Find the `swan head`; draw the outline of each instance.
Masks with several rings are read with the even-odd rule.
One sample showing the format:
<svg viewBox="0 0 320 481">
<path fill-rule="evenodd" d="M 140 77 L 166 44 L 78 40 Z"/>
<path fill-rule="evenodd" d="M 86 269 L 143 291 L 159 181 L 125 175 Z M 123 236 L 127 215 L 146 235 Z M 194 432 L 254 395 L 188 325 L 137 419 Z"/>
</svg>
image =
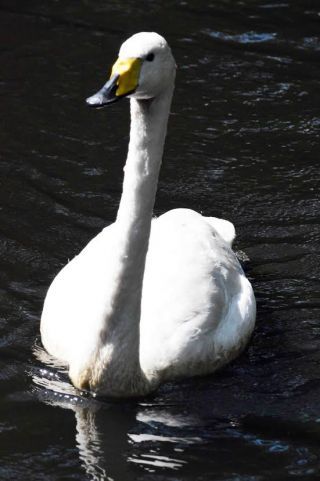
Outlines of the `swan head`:
<svg viewBox="0 0 320 481">
<path fill-rule="evenodd" d="M 164 38 L 158 34 L 153 32 L 141 32 L 132 36 L 123 43 L 120 49 L 118 58 L 112 68 L 110 79 L 98 92 L 86 100 L 88 104 L 93 107 L 101 107 L 114 102 L 124 97 L 129 97 L 141 100 L 155 98 L 168 88 L 173 88 L 176 66 L 169 46 Z"/>
</svg>

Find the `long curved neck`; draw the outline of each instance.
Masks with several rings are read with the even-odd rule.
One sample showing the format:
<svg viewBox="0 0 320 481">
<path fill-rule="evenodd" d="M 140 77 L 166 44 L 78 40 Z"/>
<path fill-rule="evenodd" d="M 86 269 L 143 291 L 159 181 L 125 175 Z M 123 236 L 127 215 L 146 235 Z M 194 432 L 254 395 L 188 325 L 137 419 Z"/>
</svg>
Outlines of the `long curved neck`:
<svg viewBox="0 0 320 481">
<path fill-rule="evenodd" d="M 121 262 L 119 282 L 117 290 L 117 300 L 124 310 L 129 308 L 132 316 L 134 311 L 138 323 L 140 318 L 140 311 L 141 293 L 145 262 L 150 232 L 152 215 L 162 157 L 172 93 L 166 90 L 162 95 L 152 100 L 140 100 L 131 99 L 131 119 L 130 140 L 121 199 L 116 222 L 119 239 L 119 253 L 122 257 Z"/>
<path fill-rule="evenodd" d="M 140 367 L 139 356 L 139 328 L 141 308 L 141 298 L 145 263 L 151 226 L 152 215 L 168 120 L 173 90 L 173 85 L 154 100 L 141 100 L 131 99 L 131 118 L 130 139 L 121 199 L 115 226 L 115 250 L 113 255 L 112 274 L 113 281 L 109 307 L 101 337 L 103 347 L 98 355 L 105 357 L 107 352 L 107 359 L 102 360 L 106 367 L 103 376 L 110 387 L 110 393 L 115 395 L 142 394 L 150 389 L 150 380 L 145 379 Z"/>
</svg>

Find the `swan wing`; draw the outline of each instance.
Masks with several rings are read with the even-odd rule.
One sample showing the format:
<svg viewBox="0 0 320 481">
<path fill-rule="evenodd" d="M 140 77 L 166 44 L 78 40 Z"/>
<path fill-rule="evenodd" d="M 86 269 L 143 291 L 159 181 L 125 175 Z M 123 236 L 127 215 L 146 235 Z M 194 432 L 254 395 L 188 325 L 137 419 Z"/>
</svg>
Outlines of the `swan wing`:
<svg viewBox="0 0 320 481">
<path fill-rule="evenodd" d="M 251 286 L 230 246 L 231 238 L 234 238 L 234 229 L 231 223 L 214 218 L 206 218 L 193 211 L 185 209 L 175 209 L 154 220 L 152 226 L 143 287 L 141 324 L 140 358 L 143 369 L 147 372 L 160 371 L 164 379 L 211 372 L 233 358 L 243 349 L 253 328 L 255 316 L 255 302 Z"/>
</svg>

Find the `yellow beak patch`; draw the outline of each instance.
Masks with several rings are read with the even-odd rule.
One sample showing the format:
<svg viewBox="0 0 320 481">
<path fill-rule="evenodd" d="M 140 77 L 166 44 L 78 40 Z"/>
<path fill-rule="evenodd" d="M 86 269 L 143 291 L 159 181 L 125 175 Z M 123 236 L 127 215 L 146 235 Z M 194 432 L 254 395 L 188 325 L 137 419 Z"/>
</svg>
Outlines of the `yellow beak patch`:
<svg viewBox="0 0 320 481">
<path fill-rule="evenodd" d="M 137 87 L 142 62 L 140 58 L 127 58 L 125 59 L 119 58 L 115 63 L 112 68 L 111 77 L 114 75 L 119 75 L 117 82 L 118 87 L 116 91 L 116 96 L 122 96 L 134 91 Z"/>
</svg>

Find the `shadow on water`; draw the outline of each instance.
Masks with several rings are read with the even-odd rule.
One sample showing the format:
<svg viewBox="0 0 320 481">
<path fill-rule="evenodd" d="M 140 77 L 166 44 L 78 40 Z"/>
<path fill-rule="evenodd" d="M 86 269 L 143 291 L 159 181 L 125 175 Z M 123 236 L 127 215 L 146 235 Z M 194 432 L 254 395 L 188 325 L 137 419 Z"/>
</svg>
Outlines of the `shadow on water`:
<svg viewBox="0 0 320 481">
<path fill-rule="evenodd" d="M 320 239 L 319 178 L 319 5 L 317 1 L 213 1 L 202 5 L 195 1 L 108 1 L 44 1 L 0 0 L 1 75 L 0 188 L 0 425 L 1 447 L 0 478 L 39 480 L 195 480 L 262 481 L 272 479 L 317 479 L 320 467 L 319 442 L 320 353 L 319 246 Z M 122 104 L 100 114 L 87 110 L 83 100 L 105 80 L 105 76 L 123 39 L 136 31 L 153 29 L 165 35 L 172 46 L 178 65 L 177 83 L 155 209 L 157 215 L 176 207 L 189 207 L 203 213 L 232 220 L 237 230 L 236 250 L 245 252 L 247 275 L 252 280 L 258 303 L 257 326 L 247 351 L 231 365 L 215 375 L 162 386 L 152 397 L 136 401 L 118 402 L 94 399 L 72 389 L 64 368 L 44 361 L 32 351 L 39 334 L 39 319 L 46 290 L 57 271 L 106 225 L 114 221 L 120 196 L 128 129 L 128 107 Z"/>
</svg>

